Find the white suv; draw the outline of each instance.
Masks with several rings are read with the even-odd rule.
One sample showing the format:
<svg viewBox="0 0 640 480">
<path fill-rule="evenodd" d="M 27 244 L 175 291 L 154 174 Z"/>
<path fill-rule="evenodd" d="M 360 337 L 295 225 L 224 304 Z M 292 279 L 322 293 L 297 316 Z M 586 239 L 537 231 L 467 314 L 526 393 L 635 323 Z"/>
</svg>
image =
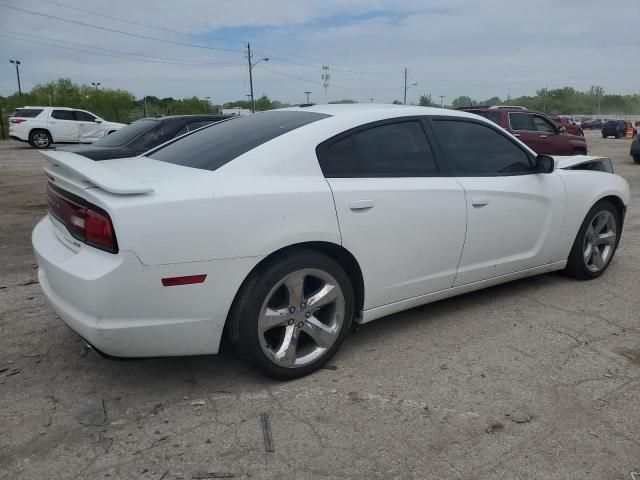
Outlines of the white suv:
<svg viewBox="0 0 640 480">
<path fill-rule="evenodd" d="M 125 124 L 106 121 L 92 113 L 86 111 L 64 107 L 32 107 L 28 106 L 16 110 L 9 119 L 9 136 L 13 139 L 30 143 L 34 148 L 48 148 L 53 143 L 91 143 L 125 126 Z"/>
</svg>

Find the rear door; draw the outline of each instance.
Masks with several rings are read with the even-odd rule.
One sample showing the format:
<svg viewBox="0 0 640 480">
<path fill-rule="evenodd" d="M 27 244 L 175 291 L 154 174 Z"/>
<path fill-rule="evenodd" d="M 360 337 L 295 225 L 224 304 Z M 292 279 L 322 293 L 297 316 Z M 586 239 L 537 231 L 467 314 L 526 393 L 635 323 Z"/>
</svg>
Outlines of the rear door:
<svg viewBox="0 0 640 480">
<path fill-rule="evenodd" d="M 358 260 L 362 268 L 366 293 L 364 309 L 368 309 L 448 288 L 452 286 L 464 241 L 466 222 L 465 193 L 458 182 L 442 173 L 437 163 L 420 118 L 389 120 L 366 125 L 342 134 L 321 144 L 317 150 L 321 166 L 333 193 L 343 244 Z"/>
<path fill-rule="evenodd" d="M 74 113 L 78 122 L 79 142 L 84 143 L 92 143 L 100 138 L 104 137 L 104 129 L 101 124 L 102 123 L 97 122 L 97 117 L 85 111 L 76 110 Z"/>
<path fill-rule="evenodd" d="M 500 129 L 471 119 L 451 118 L 434 118 L 430 123 L 451 173 L 465 190 L 468 216 L 466 239 L 454 286 L 472 283 L 550 263 L 560 259 L 554 258 L 557 241 L 562 229 L 565 207 L 565 194 L 561 178 L 555 174 L 539 174 L 535 172 L 533 156 L 514 141 Z"/>
<path fill-rule="evenodd" d="M 76 120 L 74 111 L 70 110 L 60 110 L 54 109 L 51 113 L 50 117 L 48 121 L 48 126 L 54 142 L 68 142 L 77 143 L 79 139 L 79 124 Z"/>
</svg>

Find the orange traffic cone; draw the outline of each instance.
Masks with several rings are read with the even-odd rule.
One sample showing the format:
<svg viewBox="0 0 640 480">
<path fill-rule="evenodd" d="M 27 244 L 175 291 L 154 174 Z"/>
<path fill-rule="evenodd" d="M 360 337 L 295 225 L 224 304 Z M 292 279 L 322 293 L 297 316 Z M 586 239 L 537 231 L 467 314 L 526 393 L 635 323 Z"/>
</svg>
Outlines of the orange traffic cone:
<svg viewBox="0 0 640 480">
<path fill-rule="evenodd" d="M 631 128 L 627 128 L 625 138 L 630 139 L 634 138 L 633 137 L 633 128 L 629 127 Z"/>
</svg>

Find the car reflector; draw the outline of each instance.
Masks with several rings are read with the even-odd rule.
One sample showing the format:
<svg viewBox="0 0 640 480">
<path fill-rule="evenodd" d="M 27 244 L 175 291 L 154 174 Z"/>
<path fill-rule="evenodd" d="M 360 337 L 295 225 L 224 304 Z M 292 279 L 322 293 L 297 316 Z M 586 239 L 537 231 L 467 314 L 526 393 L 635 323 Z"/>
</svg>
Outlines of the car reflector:
<svg viewBox="0 0 640 480">
<path fill-rule="evenodd" d="M 205 281 L 207 274 L 203 274 L 201 275 L 196 275 L 176 277 L 164 278 L 162 279 L 162 283 L 164 287 L 175 286 L 203 283 Z"/>
</svg>

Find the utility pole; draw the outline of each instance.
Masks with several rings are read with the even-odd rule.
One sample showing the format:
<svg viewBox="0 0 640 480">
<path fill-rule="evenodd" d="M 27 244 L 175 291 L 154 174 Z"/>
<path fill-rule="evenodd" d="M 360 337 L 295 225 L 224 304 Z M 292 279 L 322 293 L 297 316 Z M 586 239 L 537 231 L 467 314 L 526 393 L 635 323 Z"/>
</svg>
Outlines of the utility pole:
<svg viewBox="0 0 640 480">
<path fill-rule="evenodd" d="M 309 91 L 305 91 L 304 93 L 306 94 L 307 102 L 305 103 L 310 104 L 310 94 L 313 92 Z"/>
<path fill-rule="evenodd" d="M 210 96 L 205 97 L 205 98 L 207 102 L 207 106 L 208 106 L 206 110 L 208 110 L 209 114 L 211 114 L 211 107 Z"/>
<path fill-rule="evenodd" d="M 443 95 L 438 96 L 440 97 L 441 101 L 440 107 L 443 108 L 443 104 L 445 96 Z"/>
<path fill-rule="evenodd" d="M 327 90 L 329 86 L 329 82 L 330 76 L 328 72 L 329 68 L 329 65 L 323 65 L 322 68 L 323 72 L 321 76 L 322 82 L 323 80 L 324 94 L 324 102 L 326 105 L 327 101 Z"/>
<path fill-rule="evenodd" d="M 20 60 L 15 59 L 10 59 L 10 63 L 15 64 L 16 71 L 18 84 L 19 96 L 22 96 L 21 86 L 19 70 L 19 67 L 21 63 Z"/>
<path fill-rule="evenodd" d="M 270 59 L 265 57 L 260 59 L 254 63 L 252 63 L 252 58 L 253 56 L 251 52 L 250 44 L 248 41 L 247 46 L 247 52 L 246 56 L 248 61 L 249 71 L 250 86 L 251 108 L 251 112 L 255 114 L 255 105 L 253 85 L 252 76 L 252 69 L 261 61 L 267 61 Z"/>
<path fill-rule="evenodd" d="M 145 94 L 144 101 L 144 117 L 146 117 L 148 116 L 147 105 L 147 97 Z"/>
<path fill-rule="evenodd" d="M 408 71 L 406 66 L 404 69 L 404 95 L 403 104 L 406 105 L 406 99 L 408 87 L 407 86 L 407 77 Z"/>
<path fill-rule="evenodd" d="M 372 96 L 370 99 L 370 103 L 373 103 L 374 99 Z"/>
</svg>

